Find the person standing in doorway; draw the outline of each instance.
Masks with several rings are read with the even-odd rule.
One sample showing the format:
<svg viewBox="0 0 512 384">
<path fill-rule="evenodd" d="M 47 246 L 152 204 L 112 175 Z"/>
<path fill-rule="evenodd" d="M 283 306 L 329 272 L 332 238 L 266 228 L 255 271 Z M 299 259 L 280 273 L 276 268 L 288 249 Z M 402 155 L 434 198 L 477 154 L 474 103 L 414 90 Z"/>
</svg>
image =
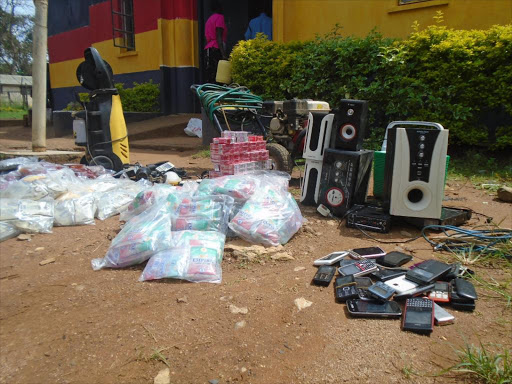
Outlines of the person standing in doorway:
<svg viewBox="0 0 512 384">
<path fill-rule="evenodd" d="M 218 0 L 214 0 L 212 3 L 213 14 L 208 19 L 205 25 L 205 33 L 206 41 L 205 52 L 206 62 L 207 82 L 211 83 L 215 83 L 216 74 L 219 60 L 227 60 L 228 58 L 226 51 L 227 30 L 222 8 Z"/>
<path fill-rule="evenodd" d="M 256 38 L 256 34 L 260 32 L 266 35 L 267 39 L 272 40 L 272 18 L 268 16 L 265 12 L 265 8 L 263 4 L 261 4 L 258 10 L 261 14 L 257 17 L 252 19 L 249 23 L 248 29 L 245 34 L 245 39 L 248 40 Z"/>
</svg>

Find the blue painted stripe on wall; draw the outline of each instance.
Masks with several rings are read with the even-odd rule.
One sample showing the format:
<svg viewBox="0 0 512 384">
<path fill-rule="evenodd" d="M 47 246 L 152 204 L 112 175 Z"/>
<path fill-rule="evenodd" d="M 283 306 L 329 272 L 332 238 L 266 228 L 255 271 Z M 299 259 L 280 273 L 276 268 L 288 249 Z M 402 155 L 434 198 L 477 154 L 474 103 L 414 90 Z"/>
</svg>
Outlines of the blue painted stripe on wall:
<svg viewBox="0 0 512 384">
<path fill-rule="evenodd" d="M 201 111 L 197 98 L 190 90 L 190 85 L 199 83 L 199 69 L 194 67 L 161 67 L 161 70 L 131 73 L 115 75 L 114 80 L 116 83 L 123 82 L 126 88 L 132 87 L 134 82 L 140 83 L 147 82 L 151 80 L 156 84 L 160 84 L 160 102 L 161 112 L 165 114 L 186 113 L 192 113 Z M 59 110 L 63 109 L 71 102 L 76 101 L 75 93 L 89 92 L 81 86 L 74 87 L 56 88 L 52 90 L 54 105 L 54 110 Z"/>
<path fill-rule="evenodd" d="M 114 75 L 114 83 L 123 83 L 126 89 L 133 86 L 133 82 L 141 83 L 150 81 L 151 80 L 156 84 L 160 84 L 162 77 L 160 70 L 148 71 L 124 74 Z M 52 91 L 54 105 L 53 106 L 53 110 L 60 110 L 65 108 L 70 102 L 74 102 L 76 100 L 75 93 L 89 92 L 88 90 L 80 86 L 75 87 L 53 88 Z"/>
<path fill-rule="evenodd" d="M 200 109 L 197 98 L 190 89 L 190 85 L 199 83 L 199 69 L 195 67 L 167 67 L 161 66 L 162 76 L 161 93 L 162 107 L 161 111 L 165 114 L 186 113 L 198 113 Z"/>
</svg>

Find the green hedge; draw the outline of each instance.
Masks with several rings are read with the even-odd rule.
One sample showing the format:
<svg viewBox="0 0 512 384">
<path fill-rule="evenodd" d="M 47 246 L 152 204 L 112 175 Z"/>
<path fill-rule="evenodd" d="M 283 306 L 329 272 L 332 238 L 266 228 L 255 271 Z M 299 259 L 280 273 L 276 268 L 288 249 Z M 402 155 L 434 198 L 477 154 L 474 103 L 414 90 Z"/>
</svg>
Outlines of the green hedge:
<svg viewBox="0 0 512 384">
<path fill-rule="evenodd" d="M 159 86 L 150 80 L 149 82 L 141 83 L 134 82 L 132 88 L 124 88 L 124 83 L 116 83 L 115 85 L 119 92 L 124 111 L 135 112 L 159 112 L 159 101 L 160 91 Z"/>
<path fill-rule="evenodd" d="M 512 148 L 512 25 L 494 26 L 487 30 L 453 30 L 436 24 L 418 32 L 417 24 L 415 30 L 406 40 L 387 39 L 374 31 L 364 38 L 340 36 L 336 28 L 331 34 L 310 41 L 285 43 L 272 42 L 261 38 L 240 42 L 231 53 L 233 80 L 266 99 L 310 98 L 329 102 L 333 109 L 342 98 L 362 99 L 371 101 L 369 123 L 375 148 L 382 139 L 385 128 L 389 122 L 396 120 L 422 120 L 439 122 L 450 131 L 450 143 L 486 147 L 493 150 Z"/>
<path fill-rule="evenodd" d="M 124 88 L 124 83 L 117 83 L 115 84 L 120 96 L 124 112 L 159 112 L 159 101 L 160 91 L 159 86 L 150 80 L 149 82 L 141 83 L 134 82 L 132 88 Z M 77 110 L 84 110 L 81 104 L 75 101 L 68 104 L 64 110 L 72 111 Z M 79 93 L 80 101 L 83 103 L 89 102 L 90 98 L 90 93 Z"/>
</svg>

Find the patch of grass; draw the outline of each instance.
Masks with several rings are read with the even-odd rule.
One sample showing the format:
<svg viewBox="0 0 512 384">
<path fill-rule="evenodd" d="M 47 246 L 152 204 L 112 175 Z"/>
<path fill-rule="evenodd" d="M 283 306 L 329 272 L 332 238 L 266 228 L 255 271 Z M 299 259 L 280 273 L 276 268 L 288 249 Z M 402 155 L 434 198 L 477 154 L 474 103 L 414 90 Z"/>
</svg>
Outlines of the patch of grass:
<svg viewBox="0 0 512 384">
<path fill-rule="evenodd" d="M 152 351 L 154 352 L 148 357 L 148 360 L 151 360 L 160 361 L 166 365 L 170 368 L 170 366 L 169 362 L 166 357 L 161 353 L 170 348 L 156 348 Z"/>
<path fill-rule="evenodd" d="M 496 298 L 500 298 L 506 300 L 507 304 L 506 305 L 507 308 L 512 308 L 512 289 L 511 287 L 512 283 L 512 279 L 507 280 L 499 282 L 493 278 L 485 279 L 481 276 L 477 274 L 471 276 L 471 280 L 474 284 L 494 293 L 498 295 L 492 297 Z"/>
<path fill-rule="evenodd" d="M 200 151 L 193 155 L 192 158 L 210 158 L 210 149 L 206 147 L 203 147 Z"/>
<path fill-rule="evenodd" d="M 512 382 L 512 357 L 508 349 L 504 348 L 503 352 L 494 352 L 489 350 L 481 343 L 479 348 L 472 345 L 468 345 L 463 349 L 456 351 L 459 358 L 459 363 L 447 369 L 446 372 L 453 372 L 459 375 L 466 376 L 474 382 L 490 384 L 503 384 Z"/>
<path fill-rule="evenodd" d="M 454 180 L 461 179 L 468 179 L 474 184 L 481 188 L 496 191 L 502 185 L 512 186 L 512 159 L 509 153 L 499 154 L 490 153 L 488 154 L 472 150 L 459 155 L 454 155 L 450 160 L 448 175 L 450 179 Z"/>
<path fill-rule="evenodd" d="M 153 348 L 151 354 L 147 355 L 142 351 L 143 347 L 136 347 L 135 349 L 137 352 L 137 357 L 133 360 L 138 361 L 142 361 L 146 362 L 153 361 L 159 361 L 163 363 L 169 367 L 170 369 L 170 364 L 167 358 L 163 353 L 165 351 L 169 349 L 170 348 Z"/>
<path fill-rule="evenodd" d="M 23 109 L 17 109 L 9 108 L 9 110 L 4 109 L 0 110 L 0 119 L 23 119 L 23 116 L 28 113 L 28 111 Z"/>
</svg>

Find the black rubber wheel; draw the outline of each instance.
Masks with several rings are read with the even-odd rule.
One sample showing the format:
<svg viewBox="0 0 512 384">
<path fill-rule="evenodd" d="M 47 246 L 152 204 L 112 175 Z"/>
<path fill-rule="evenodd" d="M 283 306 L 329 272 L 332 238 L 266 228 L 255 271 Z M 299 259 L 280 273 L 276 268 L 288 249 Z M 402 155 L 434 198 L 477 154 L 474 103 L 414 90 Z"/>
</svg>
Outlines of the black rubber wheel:
<svg viewBox="0 0 512 384">
<path fill-rule="evenodd" d="M 291 174 L 293 167 L 293 162 L 290 154 L 286 148 L 279 144 L 275 143 L 269 143 L 265 146 L 269 152 L 269 156 L 272 161 L 272 169 L 286 172 Z"/>
</svg>

